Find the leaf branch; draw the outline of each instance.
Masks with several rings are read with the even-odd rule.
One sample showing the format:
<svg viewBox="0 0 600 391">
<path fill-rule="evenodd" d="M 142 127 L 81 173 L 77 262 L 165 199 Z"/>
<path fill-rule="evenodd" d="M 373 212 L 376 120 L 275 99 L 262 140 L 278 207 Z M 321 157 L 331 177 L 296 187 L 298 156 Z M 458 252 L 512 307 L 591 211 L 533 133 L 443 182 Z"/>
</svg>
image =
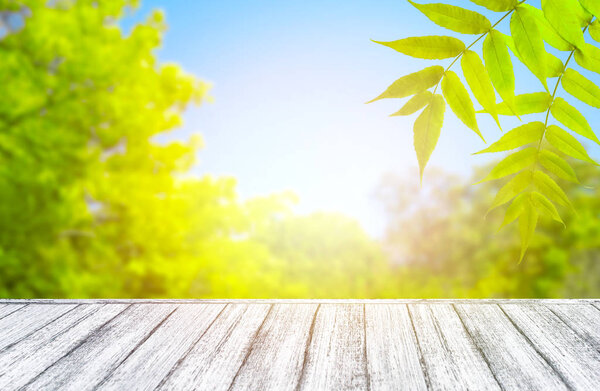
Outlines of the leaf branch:
<svg viewBox="0 0 600 391">
<path fill-rule="evenodd" d="M 519 5 L 523 3 L 528 0 L 522 0 L 512 9 L 506 13 L 497 21 L 493 24 L 489 30 L 482 34 L 469 45 L 458 54 L 449 65 L 445 68 L 444 73 L 448 71 L 462 56 L 466 52 L 480 40 L 483 38 L 501 22 L 514 11 Z M 435 86 L 433 94 L 435 94 L 438 88 L 441 81 Z"/>
</svg>

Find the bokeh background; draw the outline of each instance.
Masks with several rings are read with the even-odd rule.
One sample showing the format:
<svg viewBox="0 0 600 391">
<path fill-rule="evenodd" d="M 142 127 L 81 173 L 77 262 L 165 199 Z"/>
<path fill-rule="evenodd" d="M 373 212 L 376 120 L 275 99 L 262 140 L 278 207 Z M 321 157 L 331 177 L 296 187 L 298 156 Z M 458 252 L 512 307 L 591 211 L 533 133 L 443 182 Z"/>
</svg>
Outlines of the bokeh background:
<svg viewBox="0 0 600 391">
<path fill-rule="evenodd" d="M 448 111 L 442 135 L 420 186 L 412 143 L 412 118 L 389 117 L 404 101 L 393 100 L 364 105 L 398 77 L 422 68 L 427 61 L 412 59 L 370 41 L 449 33 L 432 24 L 406 1 L 256 1 L 0 0 L 0 297 L 213 297 L 230 298 L 579 297 L 600 296 L 600 169 L 575 162 L 581 185 L 563 184 L 578 213 L 563 215 L 567 227 L 543 219 L 524 262 L 518 263 L 519 239 L 512 225 L 498 232 L 503 211 L 485 214 L 501 182 L 473 185 L 500 156 L 471 156 L 486 145 Z M 514 60 L 518 93 L 541 91 L 541 85 Z M 489 142 L 502 135 L 490 117 L 479 116 L 480 128 Z M 594 126 L 600 117 L 593 109 L 577 106 Z M 600 149 L 581 140 L 598 161 Z M 473 4 L 493 22 L 501 17 Z M 502 119 L 505 130 L 517 124 L 517 119 Z M 590 71 L 577 69 L 588 78 L 599 81 Z"/>
</svg>

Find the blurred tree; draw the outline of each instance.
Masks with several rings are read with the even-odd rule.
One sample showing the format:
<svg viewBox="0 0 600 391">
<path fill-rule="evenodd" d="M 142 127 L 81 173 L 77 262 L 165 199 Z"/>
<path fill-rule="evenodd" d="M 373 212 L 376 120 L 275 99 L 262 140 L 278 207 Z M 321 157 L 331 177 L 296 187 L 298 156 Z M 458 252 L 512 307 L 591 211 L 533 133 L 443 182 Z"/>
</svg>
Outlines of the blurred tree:
<svg viewBox="0 0 600 391">
<path fill-rule="evenodd" d="M 145 23 L 137 25 L 125 36 L 118 23 L 128 9 L 137 6 L 135 1 L 123 0 L 5 1 L 0 3 L 5 31 L 0 43 L 0 77 L 2 89 L 0 103 L 0 296 L 26 297 L 141 296 L 238 295 L 265 282 L 260 278 L 251 278 L 239 271 L 259 270 L 269 256 L 260 246 L 233 237 L 250 230 L 245 207 L 236 200 L 233 180 L 205 178 L 201 180 L 181 177 L 191 167 L 200 139 L 159 145 L 152 137 L 181 125 L 181 112 L 192 102 L 200 103 L 206 92 L 206 85 L 185 73 L 176 65 L 156 63 L 154 51 L 160 44 L 165 26 L 161 12 L 153 12 Z M 231 269 L 215 271 L 215 265 Z"/>
<path fill-rule="evenodd" d="M 311 297 L 316 298 L 370 298 L 393 297 L 396 292 L 389 274 L 389 265 L 379 243 L 367 236 L 357 222 L 343 215 L 328 213 L 316 213 L 306 216 L 299 216 L 276 220 L 255 235 L 257 241 L 266 245 L 270 252 L 280 261 L 277 265 L 281 273 L 280 278 L 282 290 L 277 296 L 301 298 Z"/>
<path fill-rule="evenodd" d="M 388 227 L 384 245 L 392 261 L 396 266 L 397 292 L 401 297 L 597 297 L 600 293 L 598 250 L 600 246 L 600 204 L 597 191 L 600 187 L 600 170 L 572 161 L 579 171 L 581 181 L 586 187 L 568 182 L 564 183 L 567 194 L 573 199 L 577 214 L 566 214 L 566 227 L 549 220 L 541 220 L 539 234 L 532 244 L 524 262 L 517 263 L 520 244 L 518 236 L 514 231 L 504 229 L 496 232 L 502 221 L 502 214 L 496 210 L 489 213 L 486 221 L 483 217 L 500 185 L 490 183 L 474 186 L 462 180 L 439 171 L 432 173 L 429 183 L 420 188 L 418 181 L 390 176 L 383 181 L 376 194 L 386 207 Z"/>
</svg>

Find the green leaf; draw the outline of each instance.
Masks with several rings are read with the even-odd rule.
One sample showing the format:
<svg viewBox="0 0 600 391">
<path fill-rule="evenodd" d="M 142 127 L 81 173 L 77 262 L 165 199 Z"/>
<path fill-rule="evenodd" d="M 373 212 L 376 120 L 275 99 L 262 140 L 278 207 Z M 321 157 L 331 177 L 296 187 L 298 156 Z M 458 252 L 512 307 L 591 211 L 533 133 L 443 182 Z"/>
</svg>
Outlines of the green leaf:
<svg viewBox="0 0 600 391">
<path fill-rule="evenodd" d="M 600 23 L 597 18 L 590 26 L 588 32 L 589 30 L 590 35 L 596 42 L 600 42 Z"/>
<path fill-rule="evenodd" d="M 474 108 L 468 92 L 454 71 L 447 71 L 441 83 L 442 91 L 445 98 L 448 104 L 457 117 L 468 127 L 474 131 L 485 142 L 480 132 L 476 121 Z"/>
<path fill-rule="evenodd" d="M 523 212 L 528 196 L 524 193 L 516 197 L 511 204 L 507 209 L 502 223 L 500 229 L 516 220 Z"/>
<path fill-rule="evenodd" d="M 546 52 L 546 65 L 547 77 L 559 77 L 563 71 L 564 65 L 560 59 L 550 53 Z"/>
<path fill-rule="evenodd" d="M 546 197 L 542 194 L 534 191 L 530 193 L 531 200 L 533 205 L 540 214 L 547 216 L 560 223 L 565 225 L 556 208 L 554 204 Z"/>
<path fill-rule="evenodd" d="M 584 43 L 584 38 L 580 26 L 580 21 L 577 12 L 580 7 L 577 0 L 542 0 L 541 3 L 543 12 L 549 23 L 561 37 L 572 45 L 578 48 L 582 47 Z"/>
<path fill-rule="evenodd" d="M 534 172 L 533 176 L 533 180 L 534 184 L 539 191 L 550 199 L 554 202 L 567 207 L 572 208 L 572 205 L 567 196 L 557 183 L 551 178 L 543 172 L 538 170 Z"/>
<path fill-rule="evenodd" d="M 412 114 L 424 107 L 431 101 L 433 95 L 430 91 L 426 90 L 414 96 L 399 110 L 390 116 L 404 116 Z"/>
<path fill-rule="evenodd" d="M 485 65 L 493 85 L 509 108 L 514 112 L 514 99 L 515 81 L 514 74 L 509 52 L 502 34 L 496 30 L 492 30 L 487 36 L 483 44 L 483 54 Z"/>
<path fill-rule="evenodd" d="M 590 158 L 587 152 L 581 143 L 573 136 L 561 128 L 555 125 L 550 125 L 546 130 L 545 136 L 549 143 L 559 151 L 574 158 L 596 164 L 594 160 Z"/>
<path fill-rule="evenodd" d="M 422 181 L 424 169 L 436 145 L 439 138 L 444 116 L 445 107 L 445 103 L 441 95 L 435 94 L 431 102 L 416 119 L 413 129 L 414 133 L 414 145 L 418 160 L 420 169 L 420 176 Z"/>
<path fill-rule="evenodd" d="M 484 7 L 492 11 L 501 12 L 507 11 L 513 9 L 517 4 L 519 0 L 469 0 L 476 4 Z"/>
<path fill-rule="evenodd" d="M 585 9 L 598 18 L 600 15 L 600 1 L 596 0 L 579 0 L 580 3 Z"/>
<path fill-rule="evenodd" d="M 492 116 L 500 128 L 500 125 L 496 109 L 496 99 L 495 92 L 487 71 L 484 66 L 478 54 L 473 51 L 468 50 L 462 55 L 461 64 L 464 76 L 475 97 L 485 110 L 487 112 Z"/>
<path fill-rule="evenodd" d="M 422 70 L 405 76 L 397 80 L 391 85 L 380 95 L 367 103 L 370 103 L 380 99 L 389 98 L 402 98 L 419 93 L 437 84 L 444 73 L 444 67 L 436 65 L 434 66 L 428 67 Z"/>
<path fill-rule="evenodd" d="M 563 70 L 563 66 L 562 61 L 553 55 L 545 51 L 544 50 L 544 54 L 540 54 L 545 60 L 545 77 L 556 77 L 561 75 Z M 506 43 L 509 48 L 518 59 L 525 65 L 525 61 L 521 55 L 518 51 L 515 45 L 513 38 L 510 36 L 503 34 L 504 39 Z M 540 78 L 542 73 L 538 72 L 536 73 L 540 73 Z M 539 79 L 542 80 L 546 79 Z"/>
<path fill-rule="evenodd" d="M 562 51 L 569 51 L 573 49 L 573 46 L 562 38 L 554 29 L 550 24 L 546 18 L 541 10 L 528 4 L 519 4 L 519 8 L 525 8 L 529 10 L 531 15 L 534 17 L 543 39 L 545 41 L 550 45 L 555 48 Z"/>
<path fill-rule="evenodd" d="M 502 205 L 508 202 L 513 198 L 523 191 L 531 184 L 532 180 L 532 171 L 526 170 L 521 172 L 516 175 L 501 188 L 496 195 L 495 198 L 487 212 L 486 215 L 491 211 L 497 207 Z"/>
<path fill-rule="evenodd" d="M 534 234 L 538 219 L 539 215 L 537 210 L 531 203 L 531 201 L 525 203 L 521 214 L 519 217 L 519 230 L 521 241 L 521 249 L 520 253 L 519 262 L 521 262 L 529 246 L 531 240 Z"/>
<path fill-rule="evenodd" d="M 593 72 L 600 73 L 600 50 L 594 46 L 586 43 L 580 49 L 575 51 L 574 57 L 578 65 Z"/>
<path fill-rule="evenodd" d="M 517 7 L 510 20 L 510 27 L 514 43 L 519 54 L 521 60 L 540 81 L 546 90 L 548 91 L 546 80 L 547 73 L 546 68 L 546 52 L 542 38 L 536 22 L 535 18 L 527 8 Z"/>
<path fill-rule="evenodd" d="M 537 122 L 526 123 L 511 130 L 504 135 L 496 142 L 491 145 L 487 148 L 476 153 L 477 154 L 495 152 L 500 152 L 518 148 L 527 144 L 535 142 L 539 143 L 543 135 L 545 127 L 543 122 L 535 121 Z"/>
<path fill-rule="evenodd" d="M 552 152 L 545 150 L 541 150 L 539 158 L 540 164 L 550 172 L 558 177 L 572 182 L 579 183 L 579 182 L 573 169 L 568 163 L 568 162 Z"/>
<path fill-rule="evenodd" d="M 459 33 L 470 34 L 481 34 L 486 32 L 491 28 L 491 24 L 486 17 L 476 12 L 459 7 L 442 3 L 422 4 L 415 3 L 409 0 L 410 3 L 428 17 L 433 22 L 440 26 Z"/>
<path fill-rule="evenodd" d="M 555 100 L 550 109 L 554 118 L 576 133 L 600 144 L 600 142 L 585 118 L 579 111 L 568 103 L 563 98 L 558 97 Z"/>
<path fill-rule="evenodd" d="M 534 93 L 522 94 L 515 96 L 514 103 L 516 114 L 521 115 L 546 112 L 550 105 L 552 98 L 550 94 L 546 92 L 538 92 Z M 505 103 L 503 102 L 497 104 L 496 109 L 499 115 L 514 115 Z"/>
<path fill-rule="evenodd" d="M 523 169 L 533 165 L 536 161 L 537 152 L 537 148 L 529 147 L 511 154 L 498 163 L 490 172 L 486 177 L 477 183 L 501 178 L 515 173 Z"/>
<path fill-rule="evenodd" d="M 561 83 L 563 87 L 569 94 L 593 107 L 600 108 L 600 88 L 595 84 L 575 70 L 568 68 L 565 72 L 561 80 Z"/>
<path fill-rule="evenodd" d="M 573 10 L 576 15 L 581 27 L 583 27 L 587 26 L 593 17 L 593 15 L 581 5 L 580 0 L 572 2 L 571 3 L 574 8 Z"/>
<path fill-rule="evenodd" d="M 422 37 L 412 37 L 394 41 L 388 42 L 372 41 L 391 48 L 399 52 L 413 57 L 425 59 L 443 59 L 456 57 L 466 48 L 463 42 L 455 38 L 447 36 L 424 36 Z"/>
</svg>

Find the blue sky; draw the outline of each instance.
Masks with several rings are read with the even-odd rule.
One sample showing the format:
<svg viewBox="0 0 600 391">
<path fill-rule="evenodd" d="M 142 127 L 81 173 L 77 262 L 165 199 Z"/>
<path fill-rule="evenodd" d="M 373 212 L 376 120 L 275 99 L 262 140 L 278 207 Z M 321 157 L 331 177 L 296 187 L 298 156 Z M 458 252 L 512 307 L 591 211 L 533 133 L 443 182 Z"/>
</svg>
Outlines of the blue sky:
<svg viewBox="0 0 600 391">
<path fill-rule="evenodd" d="M 366 101 L 376 96 L 397 78 L 436 63 L 447 65 L 451 60 L 434 62 L 412 59 L 383 46 L 372 43 L 370 39 L 386 41 L 421 35 L 451 35 L 463 39 L 468 45 L 476 36 L 455 34 L 436 26 L 406 1 L 229 1 L 145 0 L 136 14 L 127 23 L 142 19 L 155 7 L 165 12 L 169 28 L 158 56 L 161 61 L 179 63 L 187 71 L 211 83 L 214 102 L 188 111 L 185 115 L 185 126 L 168 137 L 185 138 L 196 131 L 203 135 L 206 146 L 199 154 L 194 173 L 237 177 L 239 193 L 243 199 L 292 189 L 300 198 L 298 212 L 303 213 L 318 210 L 337 211 L 358 219 L 369 233 L 379 237 L 384 230 L 384 217 L 379 206 L 372 193 L 385 173 L 407 174 L 417 165 L 412 140 L 412 127 L 415 117 L 387 117 L 401 106 L 404 100 L 387 100 L 365 105 Z M 488 157 L 470 154 L 485 147 L 480 138 L 463 126 L 447 108 L 445 124 L 438 145 L 429 164 L 468 176 L 474 166 L 488 162 Z M 517 93 L 540 91 L 542 87 L 522 66 L 516 66 Z M 494 141 L 501 135 L 489 116 L 478 116 L 480 128 L 488 141 Z M 483 13 L 494 23 L 502 15 L 463 1 L 452 1 Z M 598 115 L 587 108 L 583 111 L 593 124 Z M 511 129 L 518 122 L 504 118 L 504 129 Z M 594 79 L 586 70 L 581 73 Z"/>
</svg>

